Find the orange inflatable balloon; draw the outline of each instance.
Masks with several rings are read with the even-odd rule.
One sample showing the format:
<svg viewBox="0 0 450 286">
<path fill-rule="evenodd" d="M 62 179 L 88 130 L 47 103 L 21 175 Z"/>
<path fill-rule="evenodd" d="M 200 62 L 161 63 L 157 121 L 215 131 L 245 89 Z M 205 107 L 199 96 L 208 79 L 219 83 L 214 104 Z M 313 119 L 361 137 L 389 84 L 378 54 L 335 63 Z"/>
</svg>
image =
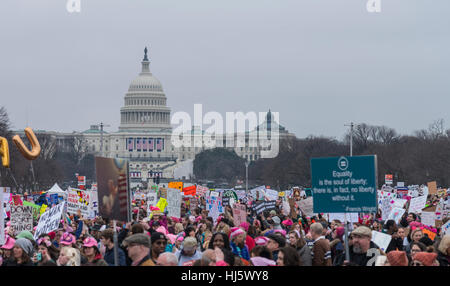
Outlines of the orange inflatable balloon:
<svg viewBox="0 0 450 286">
<path fill-rule="evenodd" d="M 2 163 L 3 167 L 9 168 L 10 163 L 9 150 L 7 139 L 3 137 L 0 137 L 0 156 L 2 160 Z"/>
<path fill-rule="evenodd" d="M 14 143 L 15 143 L 20 152 L 25 158 L 29 160 L 33 160 L 37 158 L 41 152 L 41 148 L 38 140 L 34 133 L 30 127 L 26 127 L 28 128 L 25 128 L 25 133 L 31 145 L 31 151 L 26 147 L 21 139 L 18 135 L 16 135 L 12 138 Z"/>
</svg>

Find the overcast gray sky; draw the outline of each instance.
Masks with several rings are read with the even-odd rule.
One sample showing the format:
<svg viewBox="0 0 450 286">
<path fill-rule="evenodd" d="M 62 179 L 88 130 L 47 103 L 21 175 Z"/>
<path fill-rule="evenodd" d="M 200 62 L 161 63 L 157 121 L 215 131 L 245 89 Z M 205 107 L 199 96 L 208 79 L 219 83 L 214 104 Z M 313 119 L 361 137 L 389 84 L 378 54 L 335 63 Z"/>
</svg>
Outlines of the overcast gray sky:
<svg viewBox="0 0 450 286">
<path fill-rule="evenodd" d="M 389 126 L 404 134 L 427 127 L 434 119 L 444 118 L 446 128 L 450 128 L 450 16 L 450 0 L 382 0 L 382 13 L 367 13 L 365 0 L 100 0 L 81 0 L 81 13 L 67 13 L 65 0 L 1 0 L 0 8 L 0 106 L 6 106 L 15 129 L 23 129 L 27 123 L 33 128 L 68 132 L 86 130 L 91 125 L 102 121 L 112 126 L 106 131 L 116 131 L 120 122 L 120 109 L 129 84 L 140 72 L 144 46 L 148 45 L 152 73 L 161 81 L 173 114 L 177 111 L 193 112 L 193 103 L 203 103 L 205 112 L 216 111 L 224 114 L 228 111 L 279 111 L 282 125 L 299 137 L 323 135 L 341 139 L 347 128 L 343 125 L 350 122 Z"/>
</svg>

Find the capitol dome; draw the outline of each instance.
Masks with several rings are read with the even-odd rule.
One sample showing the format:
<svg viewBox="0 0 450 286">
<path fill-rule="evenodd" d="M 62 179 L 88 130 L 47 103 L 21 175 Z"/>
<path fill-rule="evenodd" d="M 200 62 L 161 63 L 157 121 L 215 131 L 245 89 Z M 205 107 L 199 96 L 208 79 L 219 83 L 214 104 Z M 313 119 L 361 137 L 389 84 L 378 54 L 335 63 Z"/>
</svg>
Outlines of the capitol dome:
<svg viewBox="0 0 450 286">
<path fill-rule="evenodd" d="M 130 84 L 128 91 L 154 91 L 163 92 L 162 86 L 159 80 L 156 78 L 150 73 L 141 73 L 138 77 L 133 80 Z"/>
</svg>

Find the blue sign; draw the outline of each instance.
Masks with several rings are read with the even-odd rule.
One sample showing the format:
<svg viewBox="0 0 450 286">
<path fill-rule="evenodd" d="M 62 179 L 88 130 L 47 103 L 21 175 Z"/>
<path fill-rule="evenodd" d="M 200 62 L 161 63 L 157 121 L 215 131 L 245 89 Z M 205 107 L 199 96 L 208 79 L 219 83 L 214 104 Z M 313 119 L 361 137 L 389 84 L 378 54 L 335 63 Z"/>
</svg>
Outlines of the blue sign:
<svg viewBox="0 0 450 286">
<path fill-rule="evenodd" d="M 377 212 L 377 174 L 376 155 L 368 156 L 337 157 L 319 158 L 311 158 L 311 182 L 313 194 L 313 209 L 314 213 L 334 213 L 357 212 Z"/>
</svg>

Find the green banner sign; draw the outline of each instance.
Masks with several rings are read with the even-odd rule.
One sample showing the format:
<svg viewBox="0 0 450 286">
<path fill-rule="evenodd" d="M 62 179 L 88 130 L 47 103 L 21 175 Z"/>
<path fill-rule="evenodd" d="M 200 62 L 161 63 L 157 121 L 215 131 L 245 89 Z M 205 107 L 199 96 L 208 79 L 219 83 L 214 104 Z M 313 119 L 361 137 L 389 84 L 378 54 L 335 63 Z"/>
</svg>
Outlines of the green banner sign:
<svg viewBox="0 0 450 286">
<path fill-rule="evenodd" d="M 313 211 L 316 213 L 372 212 L 377 212 L 377 172 L 376 155 L 368 156 L 337 157 L 319 158 L 311 158 L 311 164 L 312 180 L 311 182 L 314 200 Z"/>
</svg>

